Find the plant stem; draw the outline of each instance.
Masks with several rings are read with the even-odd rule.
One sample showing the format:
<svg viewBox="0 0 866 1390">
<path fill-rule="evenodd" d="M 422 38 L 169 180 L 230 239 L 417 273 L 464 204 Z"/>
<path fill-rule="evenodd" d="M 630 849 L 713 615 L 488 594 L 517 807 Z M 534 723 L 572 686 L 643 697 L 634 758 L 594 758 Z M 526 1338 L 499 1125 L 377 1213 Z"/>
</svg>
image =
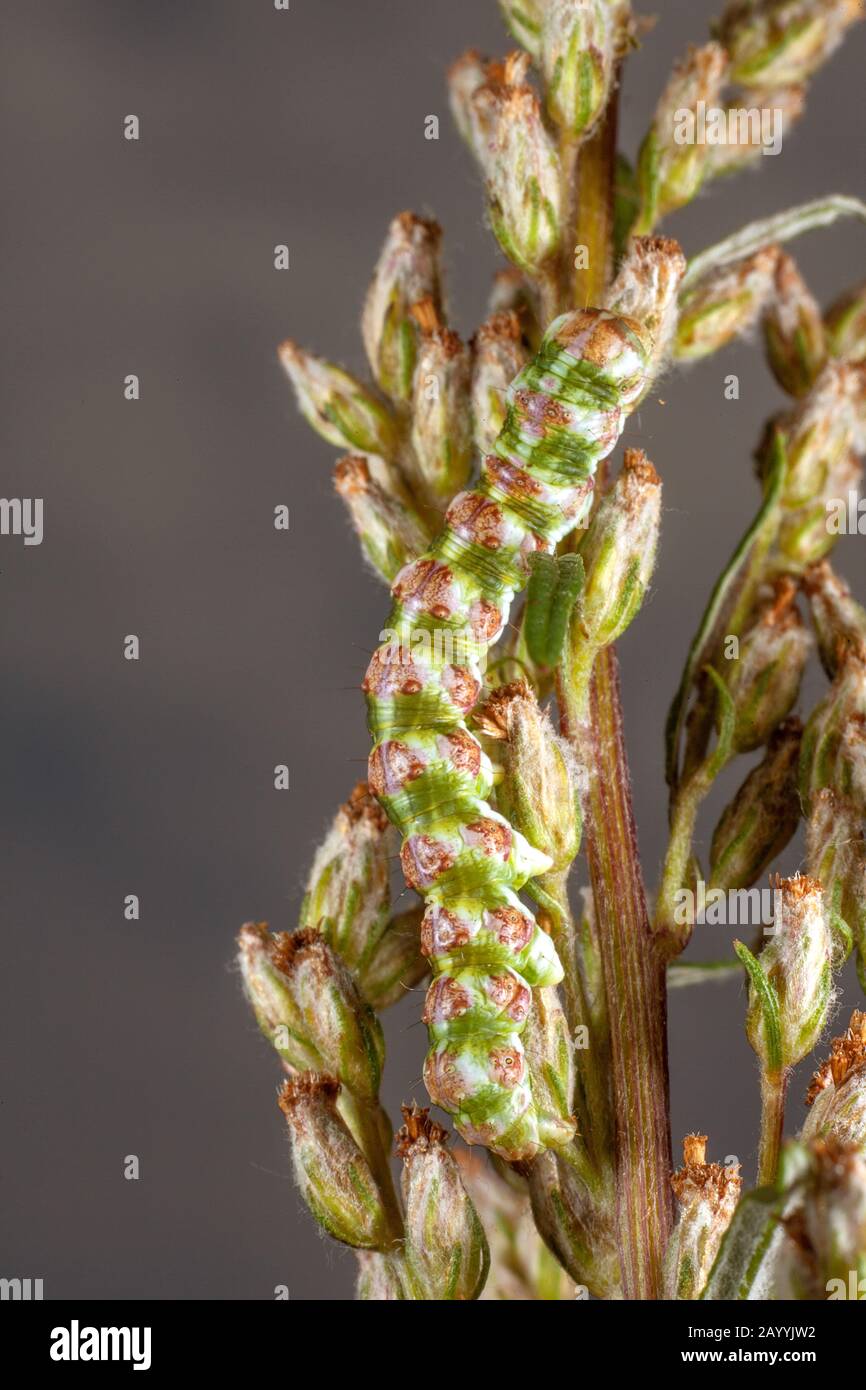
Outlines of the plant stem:
<svg viewBox="0 0 866 1390">
<path fill-rule="evenodd" d="M 784 1124 L 786 1095 L 789 1076 L 789 1071 L 783 1068 L 780 1072 L 763 1071 L 761 1079 L 762 1114 L 758 1174 L 758 1187 L 764 1187 L 776 1182 Z"/>
<path fill-rule="evenodd" d="M 660 1298 L 662 1258 L 672 1219 L 665 968 L 654 949 L 639 858 L 623 732 L 616 650 L 605 648 L 596 658 L 586 711 L 578 690 L 571 687 L 569 669 L 562 670 L 559 688 L 563 731 L 574 745 L 589 777 L 585 805 L 586 842 L 610 1024 L 616 1148 L 617 1223 L 625 1299 Z M 582 273 L 580 293 L 585 303 L 602 303 L 611 272 L 617 102 L 615 87 L 605 121 L 581 152 L 580 200 L 576 242 L 589 248 L 589 269 Z"/>
</svg>

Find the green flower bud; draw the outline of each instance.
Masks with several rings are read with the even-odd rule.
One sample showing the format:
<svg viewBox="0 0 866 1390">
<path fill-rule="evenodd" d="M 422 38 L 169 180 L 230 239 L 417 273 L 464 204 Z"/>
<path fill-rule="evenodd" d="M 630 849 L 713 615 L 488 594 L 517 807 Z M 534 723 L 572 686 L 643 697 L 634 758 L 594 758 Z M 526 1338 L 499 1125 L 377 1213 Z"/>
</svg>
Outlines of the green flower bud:
<svg viewBox="0 0 866 1390">
<path fill-rule="evenodd" d="M 523 681 L 496 688 L 477 714 L 475 720 L 488 736 L 501 741 L 502 779 L 497 789 L 497 803 L 502 813 L 529 841 L 552 860 L 551 872 L 562 873 L 568 870 L 580 847 L 581 822 L 578 774 L 569 745 L 556 734 L 548 715 L 542 712 L 530 687 Z"/>
<path fill-rule="evenodd" d="M 392 221 L 366 298 L 362 318 L 362 337 L 376 383 L 395 401 L 407 403 L 411 397 L 417 354 L 417 326 L 411 314 L 412 307 L 423 299 L 430 297 L 438 313 L 442 313 L 441 230 L 437 223 L 403 212 Z"/>
<path fill-rule="evenodd" d="M 826 361 L 827 349 L 821 312 L 790 256 L 779 250 L 775 275 L 775 293 L 765 314 L 763 327 L 769 363 L 779 384 L 791 395 L 801 398 L 810 390 Z"/>
<path fill-rule="evenodd" d="M 539 1233 L 573 1280 L 586 1288 L 593 1297 L 607 1300 L 622 1298 L 622 1273 L 615 1232 L 615 1204 L 612 1190 L 596 1186 L 591 1190 L 565 1159 L 552 1150 L 543 1150 L 531 1165 L 528 1180 L 533 1216 Z"/>
<path fill-rule="evenodd" d="M 611 491 L 602 499 L 580 546 L 586 577 L 582 598 L 575 612 L 571 639 L 593 653 L 618 640 L 628 627 L 640 608 L 653 571 L 660 525 L 661 499 L 661 481 L 654 467 L 641 450 L 627 449 L 625 453 L 623 467 Z"/>
<path fill-rule="evenodd" d="M 764 760 L 750 772 L 721 817 L 712 838 L 710 861 L 710 885 L 727 891 L 751 887 L 791 840 L 799 824 L 798 767 L 802 728 L 799 720 L 792 718 L 783 722 L 771 735 Z"/>
<path fill-rule="evenodd" d="M 279 1094 L 279 1104 L 288 1122 L 296 1181 L 303 1197 L 317 1221 L 333 1238 L 354 1248 L 381 1249 L 389 1243 L 388 1219 L 376 1181 L 364 1156 L 337 1110 L 336 1099 L 340 1090 L 339 1082 L 328 1076 L 306 1073 L 285 1082 Z"/>
<path fill-rule="evenodd" d="M 866 281 L 844 295 L 830 308 L 825 317 L 825 325 L 829 349 L 833 356 L 855 364 L 866 362 Z"/>
<path fill-rule="evenodd" d="M 724 49 L 714 42 L 692 50 L 677 65 L 659 101 L 652 124 L 639 152 L 637 173 L 641 197 L 641 209 L 636 231 L 649 233 L 660 218 L 689 202 L 695 197 L 708 171 L 710 146 L 696 141 L 682 142 L 677 139 L 684 112 L 696 113 L 700 101 L 707 107 L 717 107 L 722 88 L 727 78 L 728 62 Z"/>
<path fill-rule="evenodd" d="M 432 300 L 427 299 L 414 306 L 413 315 L 421 330 L 412 394 L 412 440 L 413 450 L 411 470 L 418 494 L 441 511 L 468 481 L 472 466 L 473 446 L 471 427 L 471 354 L 458 335 L 442 327 Z"/>
<path fill-rule="evenodd" d="M 420 928 L 424 908 L 417 906 L 393 917 L 375 947 L 361 973 L 360 980 L 365 996 L 378 1013 L 398 1002 L 427 977 L 429 966 L 420 949 Z"/>
<path fill-rule="evenodd" d="M 472 341 L 473 357 L 472 380 L 472 408 L 475 448 L 482 457 L 492 452 L 497 437 L 504 425 L 507 411 L 506 392 L 512 381 L 528 361 L 518 314 L 512 310 L 492 314 L 479 329 Z"/>
<path fill-rule="evenodd" d="M 706 1162 L 707 1135 L 691 1134 L 683 1140 L 684 1165 L 671 1179 L 677 1203 L 677 1220 L 666 1251 L 664 1268 L 665 1298 L 672 1300 L 693 1300 L 699 1298 L 739 1199 L 742 1186 L 738 1163 L 727 1167 Z"/>
<path fill-rule="evenodd" d="M 676 342 L 676 356 L 682 360 L 695 360 L 718 350 L 733 339 L 747 332 L 754 324 L 775 292 L 775 277 L 780 252 L 776 246 L 763 248 L 751 256 L 710 273 L 689 292 L 682 303 Z"/>
<path fill-rule="evenodd" d="M 634 319 L 646 327 L 652 339 L 651 361 L 647 376 L 647 391 L 666 360 L 676 331 L 679 313 L 678 298 L 680 284 L 686 269 L 686 261 L 678 242 L 666 237 L 642 236 L 630 240 L 615 280 L 608 293 L 607 306 L 613 313 Z"/>
<path fill-rule="evenodd" d="M 525 1181 L 519 1180 L 511 1169 L 501 1176 L 489 1162 L 476 1156 L 475 1152 L 463 1149 L 454 1153 L 465 1187 L 469 1193 L 488 1238 L 490 1253 L 490 1271 L 480 1301 L 573 1301 L 576 1287 L 540 1237 L 533 1220 Z"/>
<path fill-rule="evenodd" d="M 542 23 L 549 0 L 499 0 L 505 23 L 513 36 L 536 60 L 540 56 Z"/>
<path fill-rule="evenodd" d="M 325 839 L 314 858 L 300 915 L 300 927 L 316 928 L 348 967 L 357 974 L 363 971 L 385 930 L 390 916 L 390 861 L 397 848 L 396 836 L 379 804 L 370 794 L 366 783 L 358 783 L 347 803 L 341 806 Z"/>
<path fill-rule="evenodd" d="M 853 598 L 846 582 L 834 572 L 829 562 L 825 559 L 809 569 L 803 578 L 803 588 L 808 598 L 818 641 L 818 648 L 823 667 L 830 679 L 835 678 L 849 651 L 857 652 L 866 662 L 866 610 Z"/>
<path fill-rule="evenodd" d="M 854 1010 L 845 1034 L 832 1040 L 829 1058 L 815 1073 L 806 1098 L 809 1113 L 803 1127 L 802 1138 L 804 1142 L 816 1139 L 835 1140 L 841 1144 L 858 1146 L 862 1156 L 866 1158 L 866 1013 Z"/>
<path fill-rule="evenodd" d="M 749 975 L 749 999 L 746 1023 L 747 1039 L 770 1076 L 777 1076 L 799 1062 L 816 1044 L 827 1021 L 832 995 L 831 967 L 832 939 L 825 912 L 822 887 L 817 880 L 801 876 L 777 882 L 774 932 L 757 959 L 738 941 L 734 945 Z"/>
<path fill-rule="evenodd" d="M 428 1110 L 403 1106 L 404 1124 L 397 1136 L 397 1150 L 403 1161 L 402 1187 L 406 1214 L 405 1257 L 410 1274 L 427 1300 L 473 1300 L 478 1298 L 486 1280 L 489 1264 L 487 1241 L 479 1218 L 462 1182 L 458 1166 L 446 1146 L 446 1132 L 430 1120 Z"/>
<path fill-rule="evenodd" d="M 542 20 L 540 60 L 545 82 L 547 109 L 552 120 L 567 133 L 586 137 L 606 107 L 615 65 L 619 18 L 616 8 L 606 0 L 546 0 Z"/>
<path fill-rule="evenodd" d="M 331 363 L 307 353 L 288 339 L 279 347 L 279 358 L 294 387 L 299 409 L 315 431 L 331 443 L 341 448 L 390 457 L 395 447 L 394 424 L 387 410 L 367 389 L 345 370 Z"/>
<path fill-rule="evenodd" d="M 813 640 L 796 607 L 796 588 L 790 581 L 782 580 L 777 583 L 775 596 L 761 608 L 741 641 L 738 657 L 728 664 L 727 684 L 735 709 L 734 749 L 738 752 L 749 752 L 765 744 L 774 730 L 789 714 L 798 697 L 802 676 L 812 648 Z"/>
<path fill-rule="evenodd" d="M 367 557 L 375 570 L 389 583 L 405 565 L 423 553 L 429 543 L 429 531 L 414 507 L 404 497 L 389 492 L 373 477 L 367 459 L 349 454 L 339 461 L 334 472 L 335 489 L 347 506 L 352 523 Z"/>
<path fill-rule="evenodd" d="M 526 54 L 513 54 L 502 64 L 489 64 L 484 70 L 484 82 L 472 88 L 472 81 L 478 76 L 477 55 L 470 55 L 451 71 L 452 100 L 461 129 L 465 132 L 486 177 L 490 224 L 506 256 L 527 274 L 535 278 L 558 249 L 561 230 L 561 179 L 557 148 L 544 126 L 537 95 L 525 80 L 529 59 Z"/>
<path fill-rule="evenodd" d="M 858 370 L 842 363 L 830 363 L 820 375 L 813 389 L 801 404 L 778 422 L 786 437 L 788 468 L 783 501 L 791 509 L 815 499 L 822 500 L 827 493 L 828 480 L 849 457 L 857 439 L 861 418 L 862 377 Z"/>
<path fill-rule="evenodd" d="M 807 812 L 816 793 L 824 787 L 831 787 L 842 797 L 852 799 L 861 794 L 863 785 L 863 769 L 857 755 L 861 752 L 857 739 L 851 737 L 866 722 L 866 659 L 854 650 L 847 653 L 827 694 L 815 709 L 807 722 L 802 745 L 800 764 L 800 792 Z M 861 802 L 856 809 L 866 816 L 866 803 Z"/>
<path fill-rule="evenodd" d="M 842 799 L 828 786 L 813 796 L 807 834 L 807 862 L 809 874 L 821 881 L 836 942 L 837 965 L 846 959 L 854 943 L 857 947 L 862 969 L 866 964 L 866 840 L 862 828 L 862 817 L 851 803 Z"/>
<path fill-rule="evenodd" d="M 565 1015 L 554 988 L 548 987 L 534 992 L 533 1003 L 522 1037 L 531 1078 L 533 1098 L 538 1114 L 539 1134 L 546 1148 L 558 1148 L 570 1143 L 575 1136 L 576 1124 L 572 1111 L 574 1082 L 573 1045 Z"/>
<path fill-rule="evenodd" d="M 361 1099 L 374 1100 L 377 1095 L 385 1048 L 377 1018 L 362 998 L 350 974 L 319 933 L 310 929 L 271 936 L 264 923 L 248 923 L 241 929 L 239 961 L 244 986 L 260 1026 L 281 1057 L 294 1069 L 322 1071 L 336 1076 L 345 1087 Z"/>
<path fill-rule="evenodd" d="M 859 0 L 731 0 L 717 26 L 717 36 L 729 52 L 731 61 L 731 80 L 746 87 L 760 86 L 770 89 L 805 82 L 824 64 L 842 41 L 846 29 L 864 15 Z"/>
</svg>

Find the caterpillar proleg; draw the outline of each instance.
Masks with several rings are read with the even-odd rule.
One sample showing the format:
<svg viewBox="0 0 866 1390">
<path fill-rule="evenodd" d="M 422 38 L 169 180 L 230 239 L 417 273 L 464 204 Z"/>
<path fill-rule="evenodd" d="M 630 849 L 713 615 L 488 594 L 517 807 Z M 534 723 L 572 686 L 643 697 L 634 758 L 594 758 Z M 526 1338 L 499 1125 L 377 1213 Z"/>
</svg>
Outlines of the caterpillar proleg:
<svg viewBox="0 0 866 1390">
<path fill-rule="evenodd" d="M 509 387 L 505 424 L 483 466 L 477 486 L 456 496 L 447 511 L 444 529 L 425 554 L 396 575 L 389 629 L 393 639 L 375 651 L 364 681 L 373 746 L 368 784 L 402 835 L 401 861 L 406 881 L 426 899 L 421 941 L 434 975 L 423 1014 L 431 1040 L 424 1078 L 433 1101 L 451 1114 L 461 1135 L 512 1161 L 533 1157 L 548 1141 L 543 1120 L 537 1113 L 520 1036 L 532 1005 L 532 988 L 558 983 L 563 972 L 552 942 L 516 894 L 528 878 L 549 868 L 549 861 L 487 803 L 492 787 L 492 766 L 465 722 L 480 694 L 484 657 L 505 626 L 513 597 L 527 580 L 529 555 L 553 546 L 589 514 L 597 465 L 614 449 L 628 414 L 645 392 L 653 353 L 649 332 L 637 320 L 589 308 L 565 314 L 553 322 L 537 354 Z"/>
</svg>

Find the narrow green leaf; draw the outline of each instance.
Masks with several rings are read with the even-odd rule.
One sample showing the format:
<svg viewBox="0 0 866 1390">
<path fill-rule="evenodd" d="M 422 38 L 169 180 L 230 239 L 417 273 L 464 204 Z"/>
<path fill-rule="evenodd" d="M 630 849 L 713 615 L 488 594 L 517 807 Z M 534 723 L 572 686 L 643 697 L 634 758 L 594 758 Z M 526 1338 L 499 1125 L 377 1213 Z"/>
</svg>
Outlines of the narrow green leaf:
<svg viewBox="0 0 866 1390">
<path fill-rule="evenodd" d="M 767 1043 L 767 1065 L 772 1072 L 781 1070 L 783 1062 L 779 999 L 775 990 L 755 957 L 742 942 L 735 940 L 733 944 L 735 952 L 747 971 L 750 982 L 758 997 L 762 1011 Z"/>
</svg>

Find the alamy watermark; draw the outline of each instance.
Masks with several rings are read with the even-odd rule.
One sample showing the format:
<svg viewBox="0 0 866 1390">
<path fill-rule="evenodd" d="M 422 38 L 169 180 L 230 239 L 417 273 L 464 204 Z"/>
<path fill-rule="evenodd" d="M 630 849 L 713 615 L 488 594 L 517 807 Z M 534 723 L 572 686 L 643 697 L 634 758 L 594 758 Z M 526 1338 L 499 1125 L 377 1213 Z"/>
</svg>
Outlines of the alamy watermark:
<svg viewBox="0 0 866 1390">
<path fill-rule="evenodd" d="M 674 114 L 674 140 L 679 145 L 697 145 L 746 147 L 750 145 L 760 147 L 764 156 L 776 156 L 781 152 L 784 132 L 784 111 L 780 108 L 730 108 L 708 107 L 705 101 L 699 100 L 694 108 L 680 108 Z"/>
<path fill-rule="evenodd" d="M 765 935 L 774 935 L 776 922 L 780 919 L 781 890 L 772 888 L 730 889 L 708 888 L 705 882 L 698 880 L 694 889 L 684 888 L 675 893 L 674 921 L 677 925 L 744 926 L 763 926 Z"/>
<path fill-rule="evenodd" d="M 23 537 L 25 545 L 41 545 L 43 537 L 43 498 L 0 498 L 0 535 L 5 536 L 11 535 Z"/>
</svg>

